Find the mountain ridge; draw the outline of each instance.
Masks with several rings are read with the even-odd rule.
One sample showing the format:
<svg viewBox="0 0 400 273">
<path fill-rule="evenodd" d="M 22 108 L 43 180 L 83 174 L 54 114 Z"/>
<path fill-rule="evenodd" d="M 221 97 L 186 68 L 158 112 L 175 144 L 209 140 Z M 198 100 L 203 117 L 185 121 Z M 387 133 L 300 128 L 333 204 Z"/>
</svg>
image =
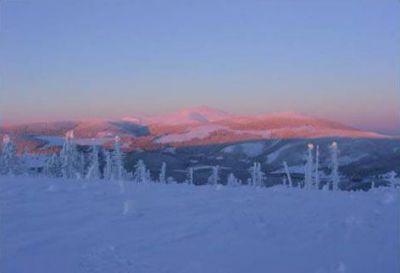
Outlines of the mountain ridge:
<svg viewBox="0 0 400 273">
<path fill-rule="evenodd" d="M 166 146 L 181 146 L 202 145 L 266 139 L 317 138 L 330 137 L 359 138 L 392 138 L 378 133 L 360 130 L 334 121 L 318 118 L 295 112 L 278 112 L 255 115 L 235 115 L 213 108 L 205 106 L 201 106 L 184 109 L 171 113 L 149 117 L 149 116 L 126 117 L 121 119 L 85 119 L 74 121 L 46 122 L 30 123 L 0 127 L 0 134 L 9 134 L 18 139 L 35 141 L 37 147 L 48 146 L 46 142 L 48 136 L 63 138 L 64 134 L 70 130 L 74 130 L 77 139 L 84 139 L 83 143 L 89 143 L 89 139 L 102 139 L 101 143 L 105 145 L 112 142 L 113 138 L 118 135 L 125 143 L 126 149 L 147 148 L 158 148 Z"/>
</svg>

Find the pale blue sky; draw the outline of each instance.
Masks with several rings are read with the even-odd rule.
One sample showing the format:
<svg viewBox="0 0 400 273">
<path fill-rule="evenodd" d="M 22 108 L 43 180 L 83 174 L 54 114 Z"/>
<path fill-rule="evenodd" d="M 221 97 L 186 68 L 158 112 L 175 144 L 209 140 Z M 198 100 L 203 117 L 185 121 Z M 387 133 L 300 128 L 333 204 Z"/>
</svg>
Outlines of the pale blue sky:
<svg viewBox="0 0 400 273">
<path fill-rule="evenodd" d="M 54 1 L 32 0 L 2 0 L 1 4 L 0 53 L 0 121 L 11 122 L 99 117 L 120 117 L 138 113 L 160 113 L 197 105 L 206 105 L 241 114 L 281 111 L 297 111 L 340 121 L 358 127 L 392 133 L 400 133 L 399 111 L 400 107 L 399 75 L 400 71 L 400 2 L 395 0 L 331 0 L 199 1 L 60 0 Z"/>
</svg>

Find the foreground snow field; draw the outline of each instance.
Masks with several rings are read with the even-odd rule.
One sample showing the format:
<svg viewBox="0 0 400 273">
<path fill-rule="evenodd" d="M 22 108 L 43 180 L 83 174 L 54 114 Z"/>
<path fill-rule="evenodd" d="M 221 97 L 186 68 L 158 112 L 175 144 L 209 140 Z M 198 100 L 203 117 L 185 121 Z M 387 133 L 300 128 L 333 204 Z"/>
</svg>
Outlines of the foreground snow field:
<svg viewBox="0 0 400 273">
<path fill-rule="evenodd" d="M 1 211 L 0 236 L 0 272 L 5 273 L 101 273 L 148 273 L 180 273 L 226 272 L 321 273 L 325 272 L 394 273 L 400 272 L 400 244 L 399 231 L 400 201 L 399 192 L 389 189 L 376 189 L 370 192 L 331 192 L 291 189 L 279 187 L 270 188 L 194 186 L 183 185 L 139 184 L 129 183 L 125 193 L 121 194 L 117 183 L 98 181 L 87 183 L 81 181 L 41 178 L 14 178 L 0 177 L 0 207 Z"/>
</svg>

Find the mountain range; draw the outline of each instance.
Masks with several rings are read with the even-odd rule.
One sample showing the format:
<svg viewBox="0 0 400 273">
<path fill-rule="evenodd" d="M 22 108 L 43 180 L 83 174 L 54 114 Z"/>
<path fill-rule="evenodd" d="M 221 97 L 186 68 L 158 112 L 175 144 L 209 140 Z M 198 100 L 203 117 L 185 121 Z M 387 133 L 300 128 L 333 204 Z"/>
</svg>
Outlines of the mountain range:
<svg viewBox="0 0 400 273">
<path fill-rule="evenodd" d="M 243 116 L 230 114 L 220 110 L 204 106 L 189 108 L 173 113 L 156 116 L 131 116 L 116 120 L 106 120 L 96 119 L 73 121 L 43 122 L 4 126 L 0 128 L 0 135 L 9 134 L 16 140 L 20 147 L 25 146 L 31 149 L 44 151 L 54 146 L 61 145 L 63 137 L 67 131 L 74 130 L 76 141 L 81 144 L 89 144 L 93 143 L 105 145 L 111 145 L 114 137 L 118 136 L 122 138 L 125 150 L 144 149 L 156 149 L 168 146 L 177 147 L 240 142 L 244 141 L 270 139 L 295 139 L 332 137 L 381 139 L 390 137 L 380 134 L 361 130 L 336 122 L 317 118 L 297 113 L 286 112 Z"/>
</svg>

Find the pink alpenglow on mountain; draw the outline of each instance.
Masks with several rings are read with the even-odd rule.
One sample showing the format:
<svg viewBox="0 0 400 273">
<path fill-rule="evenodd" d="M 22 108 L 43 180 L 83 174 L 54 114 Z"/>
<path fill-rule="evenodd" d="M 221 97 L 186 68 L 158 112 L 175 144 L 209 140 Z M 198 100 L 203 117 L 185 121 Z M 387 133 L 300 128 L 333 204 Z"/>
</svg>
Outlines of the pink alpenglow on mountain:
<svg viewBox="0 0 400 273">
<path fill-rule="evenodd" d="M 202 145 L 217 143 L 230 143 L 240 141 L 270 139 L 316 138 L 333 137 L 356 138 L 390 138 L 387 136 L 372 132 L 364 131 L 332 121 L 317 118 L 297 113 L 288 112 L 241 116 L 204 106 L 185 109 L 168 114 L 149 117 L 145 116 L 126 117 L 120 120 L 88 120 L 65 122 L 34 123 L 21 125 L 6 126 L 0 129 L 6 133 L 10 133 L 16 136 L 17 142 L 36 142 L 29 145 L 42 146 L 44 141 L 50 137 L 55 141 L 55 137 L 63 137 L 67 131 L 73 130 L 77 143 L 90 143 L 92 138 L 101 140 L 102 144 L 111 143 L 115 136 L 121 136 L 124 141 L 129 141 L 123 146 L 127 149 L 134 148 L 149 148 L 171 144 L 175 146 Z M 32 138 L 26 138 L 27 134 Z"/>
</svg>

